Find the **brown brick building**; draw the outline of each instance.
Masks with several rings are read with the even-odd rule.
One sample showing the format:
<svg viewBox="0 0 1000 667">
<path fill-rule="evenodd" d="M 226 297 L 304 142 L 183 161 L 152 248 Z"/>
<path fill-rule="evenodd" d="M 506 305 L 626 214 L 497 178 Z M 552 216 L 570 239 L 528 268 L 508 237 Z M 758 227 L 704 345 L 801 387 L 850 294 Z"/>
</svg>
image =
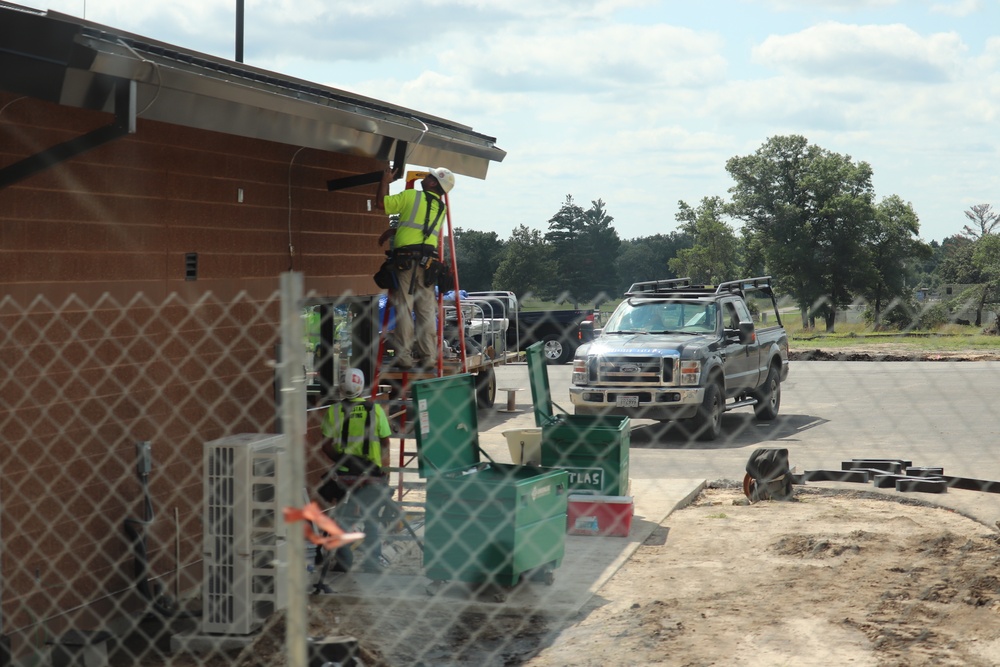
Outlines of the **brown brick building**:
<svg viewBox="0 0 1000 667">
<path fill-rule="evenodd" d="M 41 641 L 72 628 L 91 630 L 144 605 L 133 584 L 133 553 L 121 527 L 124 519 L 142 515 L 142 490 L 135 474 L 136 441 L 151 441 L 155 468 L 148 483 L 157 514 L 146 535 L 150 569 L 167 589 L 197 586 L 200 568 L 201 447 L 205 441 L 239 432 L 270 432 L 274 429 L 273 368 L 279 312 L 275 294 L 282 271 L 303 272 L 307 294 L 374 294 L 371 276 L 382 259 L 376 240 L 387 224 L 373 206 L 380 176 L 389 165 L 446 166 L 461 175 L 485 179 L 489 164 L 505 157 L 492 138 L 441 118 L 157 42 L 63 15 L 0 4 L 0 499 L 0 631 L 17 657 L 32 653 Z"/>
</svg>

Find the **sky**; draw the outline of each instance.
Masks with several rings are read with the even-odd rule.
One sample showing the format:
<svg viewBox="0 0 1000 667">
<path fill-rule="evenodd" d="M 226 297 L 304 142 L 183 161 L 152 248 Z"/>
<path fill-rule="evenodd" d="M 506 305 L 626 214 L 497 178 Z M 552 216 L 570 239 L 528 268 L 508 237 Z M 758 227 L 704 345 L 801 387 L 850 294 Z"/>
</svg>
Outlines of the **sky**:
<svg viewBox="0 0 1000 667">
<path fill-rule="evenodd" d="M 568 196 L 585 209 L 600 198 L 622 240 L 675 231 L 679 200 L 696 207 L 704 197 L 728 197 L 734 182 L 724 168 L 728 158 L 752 154 L 772 136 L 798 134 L 819 147 L 871 164 L 876 201 L 896 194 L 914 206 L 925 242 L 961 233 L 970 206 L 987 203 L 1000 211 L 1000 0 L 503 0 L 245 0 L 245 62 L 254 66 L 393 103 L 458 122 L 494 138 L 507 157 L 491 165 L 485 181 L 461 176 L 450 196 L 454 227 L 495 232 L 504 240 L 519 224 L 544 232 Z M 19 0 L 21 5 L 58 11 L 215 56 L 235 58 L 235 0 Z"/>
</svg>

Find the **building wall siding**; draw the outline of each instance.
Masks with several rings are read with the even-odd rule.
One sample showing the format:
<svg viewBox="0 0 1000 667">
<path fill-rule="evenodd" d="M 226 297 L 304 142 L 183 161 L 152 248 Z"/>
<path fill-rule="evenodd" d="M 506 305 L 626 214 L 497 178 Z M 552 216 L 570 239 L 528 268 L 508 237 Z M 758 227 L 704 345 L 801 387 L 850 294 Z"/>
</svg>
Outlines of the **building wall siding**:
<svg viewBox="0 0 1000 667">
<path fill-rule="evenodd" d="M 151 569 L 160 573 L 182 568 L 185 589 L 199 583 L 201 550 L 201 455 L 204 441 L 239 432 L 270 432 L 274 429 L 273 361 L 278 340 L 279 309 L 274 297 L 282 271 L 303 271 L 307 294 L 377 293 L 371 277 L 384 257 L 376 241 L 386 225 L 384 216 L 373 212 L 374 185 L 330 193 L 326 180 L 381 169 L 384 165 L 373 160 L 144 121 L 140 116 L 136 134 L 113 141 L 0 190 L 0 395 L 2 539 L 2 634 L 25 632 L 47 615 L 46 631 L 115 609 L 118 601 L 134 598 L 131 551 L 123 532 L 123 519 L 142 515 L 142 490 L 134 469 L 136 441 L 151 440 L 154 463 L 149 485 L 158 516 L 146 535 Z M 111 122 L 109 114 L 77 110 L 0 93 L 0 167 Z M 185 280 L 185 254 L 197 252 L 198 280 Z M 180 563 L 172 555 L 175 531 L 181 535 Z M 61 611 L 83 605 L 75 618 L 62 618 Z"/>
</svg>

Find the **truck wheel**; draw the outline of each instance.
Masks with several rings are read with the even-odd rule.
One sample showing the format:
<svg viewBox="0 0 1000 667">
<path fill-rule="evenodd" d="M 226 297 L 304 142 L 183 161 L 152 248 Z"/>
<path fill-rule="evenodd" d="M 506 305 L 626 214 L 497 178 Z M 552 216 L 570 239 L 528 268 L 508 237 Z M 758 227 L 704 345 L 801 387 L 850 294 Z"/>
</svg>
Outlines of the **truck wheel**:
<svg viewBox="0 0 1000 667">
<path fill-rule="evenodd" d="M 565 341 L 559 334 L 548 334 L 542 338 L 543 346 L 543 355 L 547 364 L 559 365 L 567 363 L 572 357 L 575 351 L 570 344 Z"/>
<path fill-rule="evenodd" d="M 477 405 L 481 408 L 490 408 L 494 406 L 497 392 L 497 382 L 493 367 L 486 365 L 476 376 L 476 389 Z"/>
<path fill-rule="evenodd" d="M 770 365 L 767 377 L 764 384 L 757 393 L 757 397 L 758 403 L 754 406 L 755 416 L 757 420 L 764 421 L 771 421 L 777 418 L 780 405 L 781 395 L 781 387 L 779 371 L 775 365 Z"/>
<path fill-rule="evenodd" d="M 702 404 L 699 408 L 698 413 L 692 420 L 694 427 L 694 435 L 698 441 L 712 441 L 718 438 L 722 429 L 721 421 L 724 410 L 722 395 L 718 383 L 712 382 L 707 386 Z"/>
</svg>

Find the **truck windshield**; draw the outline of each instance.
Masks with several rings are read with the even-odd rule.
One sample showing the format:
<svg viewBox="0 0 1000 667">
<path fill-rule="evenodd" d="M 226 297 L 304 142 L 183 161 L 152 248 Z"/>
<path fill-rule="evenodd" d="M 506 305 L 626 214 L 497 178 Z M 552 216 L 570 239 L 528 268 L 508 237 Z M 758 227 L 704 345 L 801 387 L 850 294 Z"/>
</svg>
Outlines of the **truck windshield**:
<svg viewBox="0 0 1000 667">
<path fill-rule="evenodd" d="M 718 307 L 715 303 L 692 301 L 658 301 L 652 302 L 624 301 L 613 314 L 603 330 L 605 334 L 630 333 L 687 333 L 698 334 L 714 332 L 717 326 Z"/>
</svg>

